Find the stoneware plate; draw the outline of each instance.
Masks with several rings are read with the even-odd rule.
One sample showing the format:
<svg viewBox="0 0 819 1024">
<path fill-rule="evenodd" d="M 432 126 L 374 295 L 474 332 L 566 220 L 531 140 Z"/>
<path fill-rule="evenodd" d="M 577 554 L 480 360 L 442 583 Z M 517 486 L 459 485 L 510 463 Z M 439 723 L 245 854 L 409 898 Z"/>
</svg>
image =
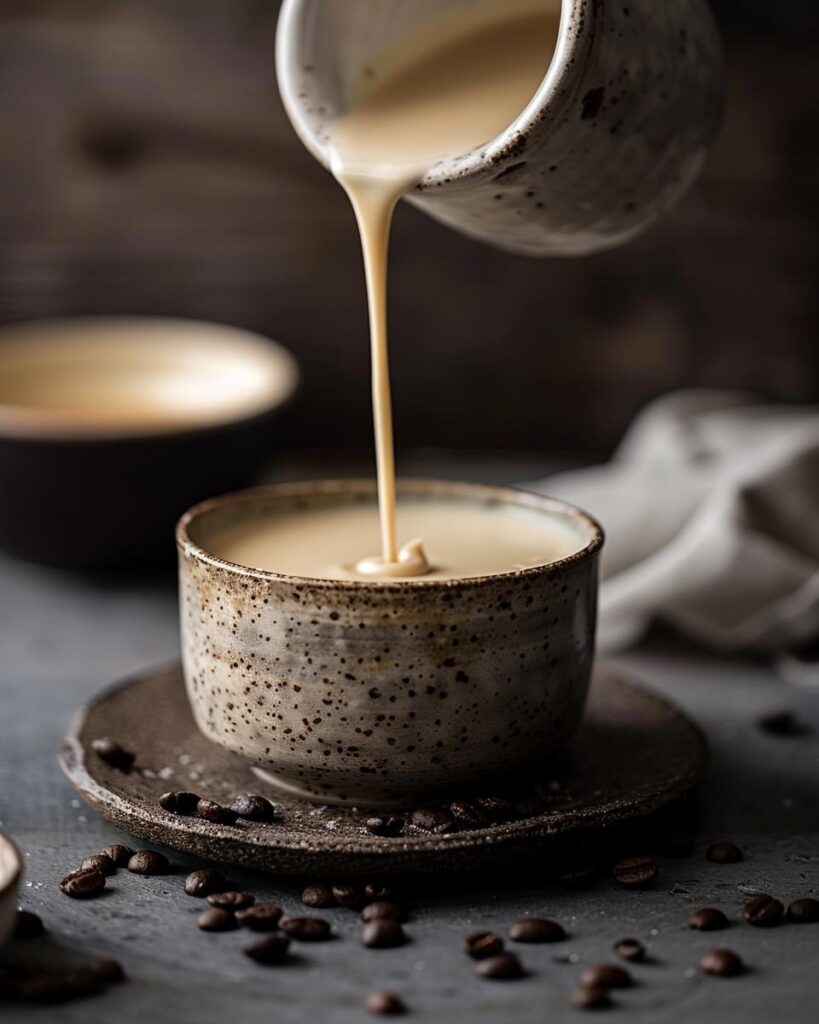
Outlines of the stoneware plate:
<svg viewBox="0 0 819 1024">
<path fill-rule="evenodd" d="M 14 925 L 17 903 L 17 897 L 20 879 L 22 874 L 22 862 L 19 854 L 13 843 L 0 834 L 0 946 L 9 937 Z"/>
<path fill-rule="evenodd" d="M 83 798 L 117 826 L 142 839 L 227 864 L 235 864 L 283 874 L 418 874 L 485 870 L 503 862 L 537 861 L 539 865 L 575 863 L 580 849 L 597 854 L 621 840 L 634 843 L 634 831 L 649 821 L 656 822 L 692 790 L 701 778 L 707 751 L 699 730 L 671 704 L 628 683 L 607 667 L 597 669 L 585 722 L 569 750 L 538 772 L 479 794 L 452 794 L 450 798 L 496 796 L 512 799 L 517 808 L 514 820 L 441 835 L 406 826 L 402 835 L 389 839 L 370 834 L 364 825 L 370 814 L 345 808 L 316 806 L 276 791 L 258 780 L 246 761 L 203 738 L 192 720 L 179 665 L 144 673 L 106 690 L 78 715 L 64 741 L 60 765 Z M 266 794 L 279 808 L 278 820 L 267 825 L 241 821 L 231 827 L 166 813 L 158 804 L 159 795 L 171 789 L 192 791 L 226 804 L 240 791 Z M 133 769 L 124 773 L 105 764 L 92 750 L 93 739 L 109 736 L 137 755 Z"/>
</svg>

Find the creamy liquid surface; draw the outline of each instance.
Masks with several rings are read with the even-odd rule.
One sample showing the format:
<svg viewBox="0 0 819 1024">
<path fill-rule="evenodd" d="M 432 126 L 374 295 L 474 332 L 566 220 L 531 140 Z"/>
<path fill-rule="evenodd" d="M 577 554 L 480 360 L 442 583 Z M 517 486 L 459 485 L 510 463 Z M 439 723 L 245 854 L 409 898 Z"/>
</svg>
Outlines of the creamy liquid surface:
<svg viewBox="0 0 819 1024">
<path fill-rule="evenodd" d="M 372 384 L 379 494 L 381 554 L 361 559 L 370 548 L 360 549 L 356 565 L 359 575 L 381 577 L 419 576 L 429 571 L 424 544 L 430 545 L 435 518 L 430 516 L 422 523 L 407 523 L 400 536 L 412 544 L 399 550 L 387 328 L 387 265 L 391 223 L 396 204 L 441 158 L 464 155 L 497 137 L 517 119 L 534 96 L 551 63 L 559 30 L 560 6 L 553 0 L 492 0 L 437 19 L 369 63 L 351 90 L 348 111 L 331 126 L 332 170 L 351 198 L 360 230 L 368 290 L 372 357 Z M 434 536 L 453 545 L 449 555 L 441 554 L 454 575 L 468 574 L 469 558 L 459 570 L 455 551 L 466 554 L 455 539 L 476 525 L 464 518 L 460 526 Z"/>
<path fill-rule="evenodd" d="M 401 500 L 397 509 L 398 526 L 406 538 L 423 537 L 430 568 L 424 579 L 449 579 L 499 574 L 552 562 L 577 552 L 585 543 L 566 522 L 527 509 L 490 507 L 464 501 Z M 262 516 L 214 531 L 214 535 L 201 539 L 215 556 L 240 565 L 308 578 L 349 580 L 360 579 L 360 552 L 377 548 L 378 524 L 375 507 L 369 504 L 332 504 L 322 508 Z"/>
</svg>

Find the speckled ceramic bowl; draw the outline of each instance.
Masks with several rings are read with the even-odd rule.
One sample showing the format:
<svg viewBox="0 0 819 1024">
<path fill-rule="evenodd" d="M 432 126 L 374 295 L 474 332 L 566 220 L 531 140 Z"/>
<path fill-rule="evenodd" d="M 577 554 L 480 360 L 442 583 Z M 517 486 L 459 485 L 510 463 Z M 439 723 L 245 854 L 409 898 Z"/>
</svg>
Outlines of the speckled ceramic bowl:
<svg viewBox="0 0 819 1024">
<path fill-rule="evenodd" d="M 17 904 L 17 899 L 19 884 L 22 874 L 22 860 L 14 844 L 8 839 L 0 834 L 0 946 L 4 943 L 11 933 L 14 926 Z"/>
<path fill-rule="evenodd" d="M 438 482 L 402 481 L 398 496 L 431 501 L 453 500 L 523 508 L 576 533 L 577 552 L 543 567 L 460 580 L 366 582 L 305 579 L 237 566 L 211 554 L 208 546 L 223 529 L 284 509 L 362 502 L 376 504 L 374 483 L 350 481 L 301 484 L 243 492 L 203 503 L 182 517 L 177 533 L 180 560 L 183 661 L 187 688 L 197 724 L 210 739 L 248 758 L 276 784 L 313 800 L 371 806 L 414 803 L 432 793 L 531 767 L 558 749 L 575 731 L 582 717 L 593 658 L 598 556 L 604 539 L 598 525 L 583 512 L 553 499 L 512 489 Z"/>
</svg>

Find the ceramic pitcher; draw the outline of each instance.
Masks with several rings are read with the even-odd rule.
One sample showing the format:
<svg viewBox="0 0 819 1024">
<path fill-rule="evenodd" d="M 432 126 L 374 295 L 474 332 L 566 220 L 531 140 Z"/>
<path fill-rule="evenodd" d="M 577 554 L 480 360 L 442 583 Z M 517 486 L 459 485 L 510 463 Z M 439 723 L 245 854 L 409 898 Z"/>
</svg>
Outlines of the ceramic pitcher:
<svg viewBox="0 0 819 1024">
<path fill-rule="evenodd" d="M 438 162 L 409 196 L 409 200 L 437 219 L 466 234 L 513 251 L 535 255 L 578 256 L 615 246 L 638 234 L 670 207 L 696 179 L 721 119 L 723 87 L 722 53 L 716 26 L 706 0 L 550 0 L 561 13 L 559 36 L 553 57 L 544 43 L 544 78 L 533 100 L 507 130 L 481 149 Z M 306 147 L 329 167 L 328 126 L 345 108 L 347 87 L 367 60 L 426 19 L 485 0 L 284 0 L 278 29 L 277 60 L 280 88 L 288 114 Z M 526 8 L 534 0 L 496 0 Z"/>
</svg>

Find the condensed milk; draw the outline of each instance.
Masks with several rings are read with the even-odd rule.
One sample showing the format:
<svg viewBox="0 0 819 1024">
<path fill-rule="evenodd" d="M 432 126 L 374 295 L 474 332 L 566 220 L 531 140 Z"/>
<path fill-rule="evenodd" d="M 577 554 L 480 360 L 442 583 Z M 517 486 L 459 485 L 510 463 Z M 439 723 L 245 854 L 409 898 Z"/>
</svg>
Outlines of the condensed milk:
<svg viewBox="0 0 819 1024">
<path fill-rule="evenodd" d="M 449 558 L 442 550 L 442 561 L 455 575 L 475 569 L 465 549 L 481 546 L 485 538 L 480 528 L 472 539 L 470 533 L 477 523 L 465 514 L 459 530 L 457 523 L 437 532 L 434 515 L 421 523 L 410 511 L 406 516 L 409 543 L 399 547 L 387 326 L 387 268 L 391 224 L 396 204 L 442 158 L 468 153 L 499 135 L 526 108 L 548 70 L 558 35 L 561 7 L 550 0 L 491 0 L 471 5 L 432 20 L 365 65 L 350 90 L 348 111 L 331 126 L 332 171 L 350 196 L 361 235 L 368 291 L 372 358 L 372 384 L 379 497 L 381 554 L 357 559 L 354 570 L 363 577 L 409 577 L 426 575 L 432 568 L 424 549 L 427 537 L 453 544 Z M 527 559 L 513 542 L 514 553 L 501 543 L 498 556 L 507 569 Z M 459 570 L 455 548 L 464 556 Z"/>
</svg>

